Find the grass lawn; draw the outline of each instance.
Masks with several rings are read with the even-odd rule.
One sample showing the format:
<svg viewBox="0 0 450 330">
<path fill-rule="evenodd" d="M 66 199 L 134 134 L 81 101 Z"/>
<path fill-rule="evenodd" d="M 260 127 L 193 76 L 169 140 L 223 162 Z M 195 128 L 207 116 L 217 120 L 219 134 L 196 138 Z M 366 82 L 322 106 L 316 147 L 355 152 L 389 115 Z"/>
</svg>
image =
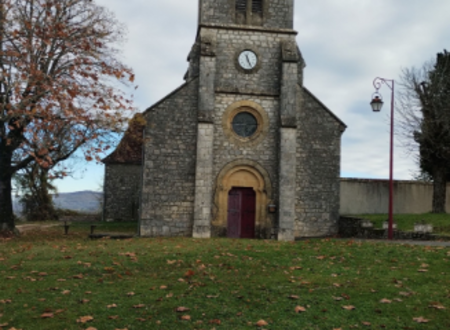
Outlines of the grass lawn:
<svg viewBox="0 0 450 330">
<path fill-rule="evenodd" d="M 315 329 L 322 330 L 347 329 L 450 329 L 450 250 L 446 248 L 390 245 L 379 243 L 359 243 L 343 240 L 309 240 L 293 243 L 259 240 L 234 240 L 222 239 L 200 240 L 183 238 L 171 239 L 134 239 L 121 241 L 105 240 L 89 240 L 84 228 L 72 228 L 71 235 L 64 237 L 60 227 L 31 231 L 14 240 L 0 241 L 0 328 L 29 330 L 92 329 L 104 330 L 179 329 Z M 255 324 L 262 319 L 268 324 L 260 327 Z"/>
<path fill-rule="evenodd" d="M 423 221 L 428 224 L 432 224 L 434 227 L 434 233 L 442 235 L 446 235 L 450 236 L 450 214 L 438 214 L 428 213 L 426 214 L 394 214 L 394 221 L 397 222 L 399 229 L 405 231 L 412 231 L 414 228 L 414 224 Z M 382 223 L 388 219 L 388 214 L 373 214 L 369 215 L 365 214 L 363 215 L 357 215 L 352 217 L 356 217 L 371 220 L 374 224 L 375 228 L 382 228 Z"/>
</svg>

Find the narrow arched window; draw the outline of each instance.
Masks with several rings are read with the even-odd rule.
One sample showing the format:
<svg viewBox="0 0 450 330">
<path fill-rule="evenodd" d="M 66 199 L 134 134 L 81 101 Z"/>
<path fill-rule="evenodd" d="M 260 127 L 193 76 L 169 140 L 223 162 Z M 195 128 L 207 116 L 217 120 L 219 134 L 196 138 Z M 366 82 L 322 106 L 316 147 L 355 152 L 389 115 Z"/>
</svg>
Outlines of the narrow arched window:
<svg viewBox="0 0 450 330">
<path fill-rule="evenodd" d="M 252 16 L 251 23 L 249 24 L 256 25 L 262 25 L 263 19 L 263 0 L 252 0 L 251 6 L 252 4 L 251 12 L 252 10 Z"/>
<path fill-rule="evenodd" d="M 263 11 L 263 7 L 262 0 L 252 0 L 252 12 L 253 14 L 257 14 L 262 16 Z"/>
<path fill-rule="evenodd" d="M 263 4 L 263 0 L 236 0 L 235 12 L 236 14 L 236 24 L 257 25 L 262 25 L 263 19 L 263 11 L 264 13 Z"/>
<path fill-rule="evenodd" d="M 248 0 L 236 0 L 236 6 L 235 10 L 236 14 L 236 23 L 239 24 L 246 24 L 247 22 L 247 4 Z"/>
</svg>

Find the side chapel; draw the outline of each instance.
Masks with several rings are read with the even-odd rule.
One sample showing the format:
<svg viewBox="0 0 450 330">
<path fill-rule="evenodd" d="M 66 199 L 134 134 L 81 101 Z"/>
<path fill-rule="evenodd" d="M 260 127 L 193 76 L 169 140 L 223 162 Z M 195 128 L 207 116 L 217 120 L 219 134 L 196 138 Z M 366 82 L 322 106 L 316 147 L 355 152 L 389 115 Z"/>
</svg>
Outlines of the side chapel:
<svg viewBox="0 0 450 330">
<path fill-rule="evenodd" d="M 337 233 L 339 214 L 339 192 L 341 137 L 346 128 L 345 124 L 340 120 L 303 85 L 304 60 L 296 42 L 297 32 L 293 29 L 294 15 L 294 0 L 199 0 L 199 14 L 197 38 L 188 57 L 189 65 L 184 84 L 140 115 L 141 123 L 131 125 L 117 149 L 106 158 L 104 216 L 105 221 L 138 219 L 140 236 L 188 236 L 196 238 L 222 237 L 239 238 L 274 238 L 288 242 L 300 237 L 318 237 Z M 141 142 L 136 143 L 132 133 L 137 130 L 142 134 Z"/>
</svg>

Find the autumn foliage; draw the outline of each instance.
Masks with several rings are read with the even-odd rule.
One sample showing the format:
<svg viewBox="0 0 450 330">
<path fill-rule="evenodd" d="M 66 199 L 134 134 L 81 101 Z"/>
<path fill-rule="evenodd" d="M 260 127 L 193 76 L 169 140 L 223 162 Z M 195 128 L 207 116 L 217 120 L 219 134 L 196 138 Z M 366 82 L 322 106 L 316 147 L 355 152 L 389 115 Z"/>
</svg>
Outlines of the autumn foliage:
<svg viewBox="0 0 450 330">
<path fill-rule="evenodd" d="M 123 84 L 132 84 L 134 80 L 133 72 L 119 61 L 116 45 L 124 39 L 123 28 L 115 19 L 112 13 L 88 0 L 1 0 L 0 5 L 0 222 L 3 230 L 13 228 L 11 200 L 11 176 L 34 162 L 47 169 L 54 167 L 57 163 L 68 158 L 82 146 L 87 160 L 99 159 L 98 154 L 108 149 L 108 143 L 102 138 L 106 133 L 121 127 L 128 111 L 132 110 L 131 102 L 120 88 Z"/>
</svg>

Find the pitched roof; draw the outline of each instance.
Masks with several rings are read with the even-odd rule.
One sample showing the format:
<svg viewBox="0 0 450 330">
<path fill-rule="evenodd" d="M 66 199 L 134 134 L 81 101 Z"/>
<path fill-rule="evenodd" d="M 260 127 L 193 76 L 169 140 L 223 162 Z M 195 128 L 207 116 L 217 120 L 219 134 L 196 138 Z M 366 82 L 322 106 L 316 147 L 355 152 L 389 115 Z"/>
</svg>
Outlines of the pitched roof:
<svg viewBox="0 0 450 330">
<path fill-rule="evenodd" d="M 144 116 L 141 114 L 136 114 L 129 122 L 129 126 L 124 136 L 115 151 L 101 161 L 105 164 L 123 164 L 142 165 L 142 153 L 144 130 L 146 123 Z"/>
</svg>

